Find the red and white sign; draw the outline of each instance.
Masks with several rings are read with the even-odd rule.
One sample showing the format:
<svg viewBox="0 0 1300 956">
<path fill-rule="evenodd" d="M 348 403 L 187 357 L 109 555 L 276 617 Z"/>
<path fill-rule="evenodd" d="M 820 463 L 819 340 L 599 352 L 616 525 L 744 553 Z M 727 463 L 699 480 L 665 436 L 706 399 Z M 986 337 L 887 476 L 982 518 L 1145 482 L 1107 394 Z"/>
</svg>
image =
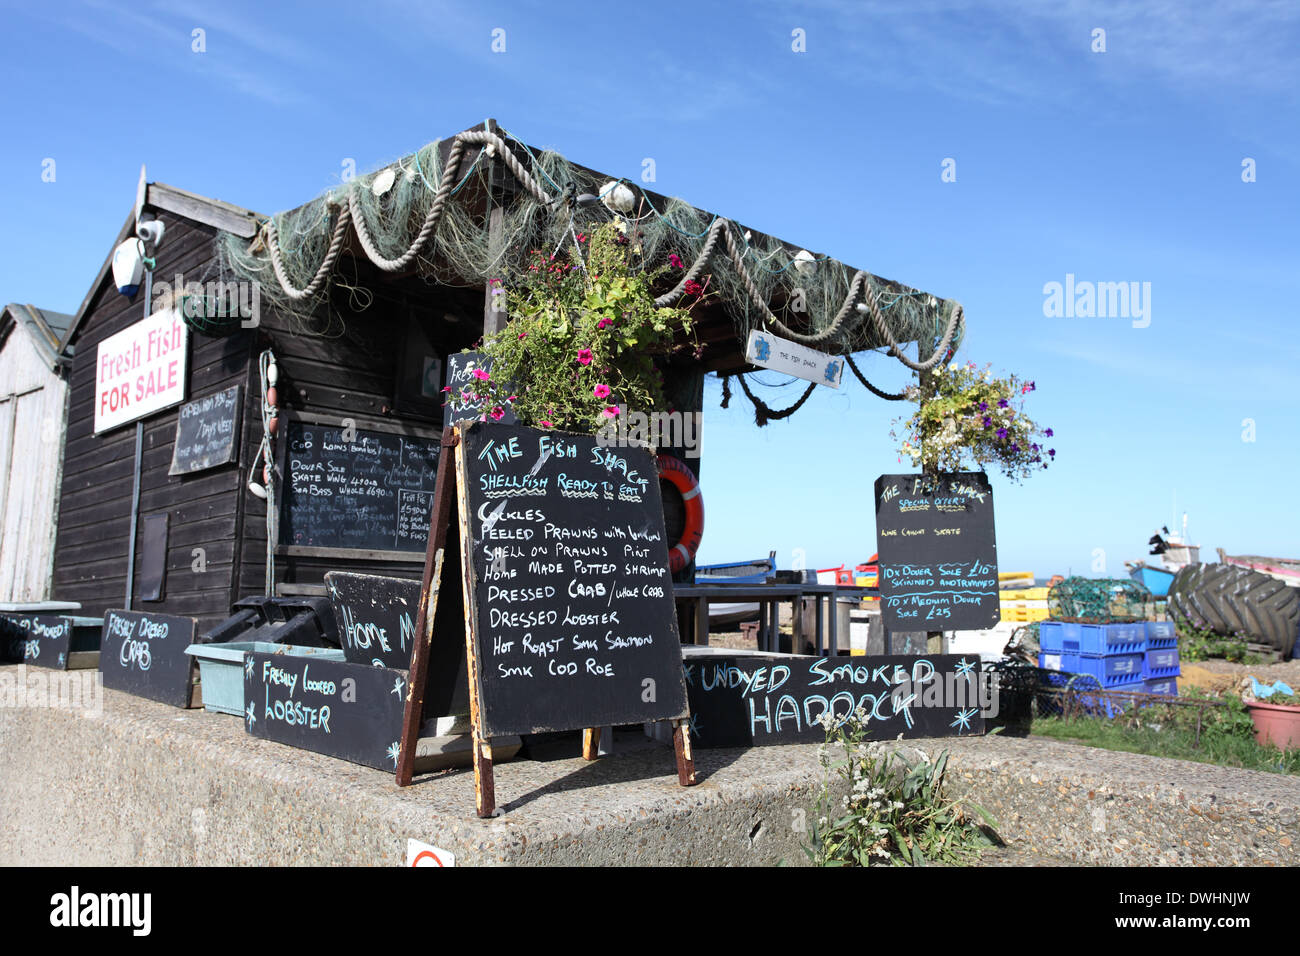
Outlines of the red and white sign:
<svg viewBox="0 0 1300 956">
<path fill-rule="evenodd" d="M 411 867 L 450 867 L 455 866 L 455 856 L 451 853 L 420 841 L 408 838 L 407 865 Z"/>
<path fill-rule="evenodd" d="M 97 347 L 94 433 L 99 433 L 180 403 L 185 399 L 188 362 L 188 329 L 175 308 L 161 311 L 102 341 Z"/>
</svg>

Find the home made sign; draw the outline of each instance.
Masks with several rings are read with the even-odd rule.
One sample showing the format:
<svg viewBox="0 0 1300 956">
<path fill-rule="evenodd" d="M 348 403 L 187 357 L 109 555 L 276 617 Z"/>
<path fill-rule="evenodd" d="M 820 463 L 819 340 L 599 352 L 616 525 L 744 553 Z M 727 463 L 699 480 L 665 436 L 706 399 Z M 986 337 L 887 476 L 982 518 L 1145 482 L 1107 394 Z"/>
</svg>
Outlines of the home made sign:
<svg viewBox="0 0 1300 956">
<path fill-rule="evenodd" d="M 967 472 L 928 477 L 919 475 L 883 475 L 875 482 L 875 499 L 880 600 L 884 628 L 891 631 L 977 630 L 993 626 L 1000 620 L 1000 610 L 992 491 L 985 473 Z"/>
<path fill-rule="evenodd" d="M 123 610 L 108 610 L 104 618 L 99 664 L 104 686 L 179 707 L 188 707 L 191 703 L 194 661 L 185 651 L 195 640 L 196 622 L 194 618 Z"/>
</svg>

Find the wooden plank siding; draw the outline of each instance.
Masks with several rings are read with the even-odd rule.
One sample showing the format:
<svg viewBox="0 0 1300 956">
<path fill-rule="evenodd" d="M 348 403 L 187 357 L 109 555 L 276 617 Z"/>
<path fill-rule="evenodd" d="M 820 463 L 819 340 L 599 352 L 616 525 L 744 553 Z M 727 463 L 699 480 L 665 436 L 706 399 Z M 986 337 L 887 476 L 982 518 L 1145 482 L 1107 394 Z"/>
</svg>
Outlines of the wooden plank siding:
<svg viewBox="0 0 1300 956">
<path fill-rule="evenodd" d="M 134 471 L 135 423 L 96 436 L 93 431 L 97 344 L 144 318 L 142 293 L 129 300 L 108 284 L 95 293 L 85 320 L 72 339 L 76 349 L 71 371 L 62 504 L 55 554 L 54 597 L 82 602 L 84 613 L 96 615 L 124 604 Z M 243 483 L 237 466 L 231 465 L 186 476 L 169 476 L 177 418 L 176 407 L 145 417 L 139 516 L 170 513 L 164 601 L 141 603 L 137 592 L 131 602 L 137 609 L 196 616 L 202 629 L 224 618 L 233 599 L 236 570 L 236 536 Z M 190 332 L 187 400 L 207 396 L 236 384 L 247 384 L 253 333 L 244 330 L 218 340 Z M 154 282 L 172 284 L 178 272 L 191 282 L 218 279 L 213 228 L 164 211 L 167 239 L 157 254 Z M 137 548 L 135 574 L 139 582 L 144 555 Z M 196 548 L 202 548 L 206 568 L 197 571 Z"/>
</svg>

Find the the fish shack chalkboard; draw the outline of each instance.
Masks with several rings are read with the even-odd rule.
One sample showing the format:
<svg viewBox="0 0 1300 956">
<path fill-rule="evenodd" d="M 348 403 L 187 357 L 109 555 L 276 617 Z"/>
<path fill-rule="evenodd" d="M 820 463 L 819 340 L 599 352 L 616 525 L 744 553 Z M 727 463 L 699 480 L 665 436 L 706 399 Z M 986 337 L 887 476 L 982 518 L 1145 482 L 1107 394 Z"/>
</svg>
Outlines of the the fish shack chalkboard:
<svg viewBox="0 0 1300 956">
<path fill-rule="evenodd" d="M 598 447 L 596 437 L 558 433 L 514 425 L 475 423 L 461 427 L 457 459 L 461 500 L 461 543 L 468 555 L 470 604 L 480 738 L 684 718 L 688 710 L 656 464 L 645 448 Z"/>
<path fill-rule="evenodd" d="M 293 421 L 288 428 L 281 543 L 288 545 L 364 550 L 423 552 L 427 545 L 430 510 L 440 449 L 438 439 L 341 426 L 335 427 Z"/>
<path fill-rule="evenodd" d="M 228 464 L 238 460 L 238 446 L 242 413 L 242 386 L 237 385 L 223 391 L 186 403 L 179 408 L 172 464 L 168 475 L 184 475 Z"/>
<path fill-rule="evenodd" d="M 874 483 L 881 605 L 884 628 L 893 631 L 913 631 L 985 629 L 999 622 L 1000 612 L 992 490 L 985 473 L 961 472 L 930 477 L 918 475 L 883 475 Z"/>
<path fill-rule="evenodd" d="M 180 707 L 190 707 L 193 682 L 194 659 L 184 652 L 194 641 L 196 624 L 195 618 L 121 610 L 108 610 L 104 618 L 99 664 L 104 686 Z"/>
</svg>

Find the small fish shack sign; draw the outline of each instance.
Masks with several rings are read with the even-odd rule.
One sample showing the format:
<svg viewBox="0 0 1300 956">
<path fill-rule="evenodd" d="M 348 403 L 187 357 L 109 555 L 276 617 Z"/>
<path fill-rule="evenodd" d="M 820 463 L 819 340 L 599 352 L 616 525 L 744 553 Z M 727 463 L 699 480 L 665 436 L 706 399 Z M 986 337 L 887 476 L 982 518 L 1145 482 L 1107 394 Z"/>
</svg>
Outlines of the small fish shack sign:
<svg viewBox="0 0 1300 956">
<path fill-rule="evenodd" d="M 841 386 L 844 363 L 843 359 L 779 337 L 765 331 L 751 330 L 747 341 L 746 360 L 752 364 L 782 372 L 813 383 L 837 389 Z"/>
<path fill-rule="evenodd" d="M 882 618 L 885 629 L 896 631 L 925 631 L 983 629 L 998 623 L 1000 613 L 992 489 L 985 473 L 969 472 L 946 474 L 930 478 L 919 475 L 881 475 L 874 484 Z"/>
<path fill-rule="evenodd" d="M 168 475 L 184 475 L 228 464 L 237 460 L 240 423 L 242 416 L 242 386 L 236 385 L 226 390 L 184 404 L 179 411 L 172 464 Z"/>
<path fill-rule="evenodd" d="M 195 640 L 196 622 L 194 618 L 110 609 L 105 615 L 101 642 L 100 665 L 104 686 L 182 708 L 190 706 L 193 682 L 194 659 L 184 652 Z"/>
<path fill-rule="evenodd" d="M 65 616 L 4 614 L 0 616 L 0 659 L 55 669 L 66 669 L 73 631 L 71 619 Z"/>
<path fill-rule="evenodd" d="M 94 419 L 94 430 L 97 434 L 178 404 L 184 400 L 187 381 L 188 331 L 177 309 L 165 309 L 103 340 L 97 347 Z"/>
</svg>

